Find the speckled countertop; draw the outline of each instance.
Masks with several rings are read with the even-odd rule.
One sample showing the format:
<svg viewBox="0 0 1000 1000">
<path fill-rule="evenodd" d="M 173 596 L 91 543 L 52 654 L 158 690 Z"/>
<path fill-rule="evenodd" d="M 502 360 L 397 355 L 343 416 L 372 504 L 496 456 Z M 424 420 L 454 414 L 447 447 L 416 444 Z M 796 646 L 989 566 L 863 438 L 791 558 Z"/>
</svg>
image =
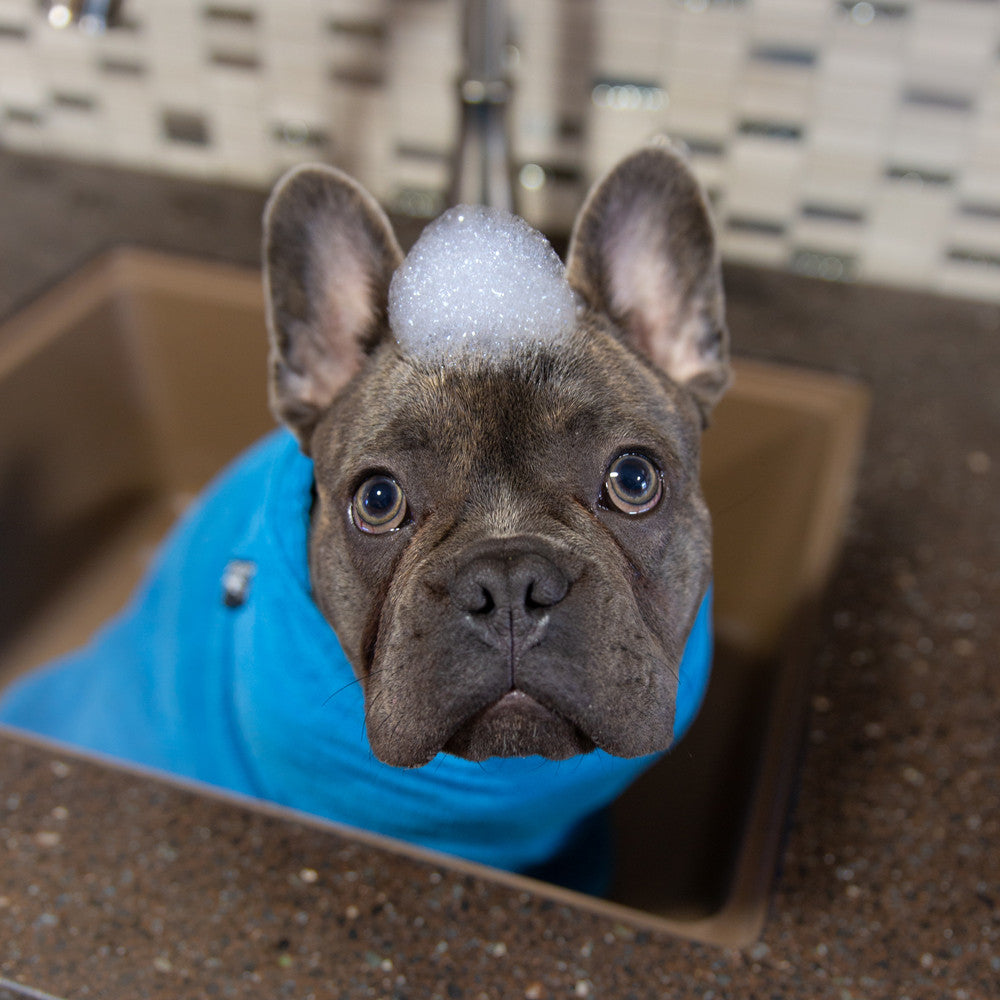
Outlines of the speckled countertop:
<svg viewBox="0 0 1000 1000">
<path fill-rule="evenodd" d="M 799 793 L 768 920 L 760 941 L 740 951 L 695 944 L 434 862 L 408 859 L 342 833 L 9 740 L 0 741 L 0 1000 L 19 996 L 114 997 L 660 998 L 991 998 L 1000 991 L 1000 307 L 896 291 L 823 283 L 753 268 L 731 267 L 728 276 L 730 324 L 739 353 L 856 375 L 874 392 L 869 441 L 845 550 L 826 600 L 816 641 L 813 710 Z M 5 314 L 102 248 L 125 242 L 255 263 L 262 194 L 0 154 L 0 314 Z"/>
</svg>

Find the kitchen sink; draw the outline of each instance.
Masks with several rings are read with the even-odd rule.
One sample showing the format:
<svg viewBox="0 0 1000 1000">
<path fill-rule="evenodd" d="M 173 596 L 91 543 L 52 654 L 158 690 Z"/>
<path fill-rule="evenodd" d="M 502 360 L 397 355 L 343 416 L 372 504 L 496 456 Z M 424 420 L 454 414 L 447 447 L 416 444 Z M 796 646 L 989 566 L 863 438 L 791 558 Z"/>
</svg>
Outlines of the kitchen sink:
<svg viewBox="0 0 1000 1000">
<path fill-rule="evenodd" d="M 2 681 L 77 646 L 124 603 L 170 523 L 214 472 L 274 425 L 266 404 L 266 351 L 261 284 L 257 270 L 121 248 L 88 263 L 0 326 L 0 677 Z M 678 747 L 631 788 L 615 807 L 618 871 L 610 900 L 573 897 L 577 903 L 711 943 L 740 944 L 754 939 L 763 923 L 796 774 L 810 685 L 810 622 L 835 559 L 852 492 L 867 410 L 865 389 L 837 376 L 738 359 L 734 386 L 717 410 L 705 439 L 703 479 L 715 525 L 715 613 L 717 654 L 709 694 L 695 725 Z M 565 899 L 566 891 L 532 882 L 533 890 Z"/>
</svg>

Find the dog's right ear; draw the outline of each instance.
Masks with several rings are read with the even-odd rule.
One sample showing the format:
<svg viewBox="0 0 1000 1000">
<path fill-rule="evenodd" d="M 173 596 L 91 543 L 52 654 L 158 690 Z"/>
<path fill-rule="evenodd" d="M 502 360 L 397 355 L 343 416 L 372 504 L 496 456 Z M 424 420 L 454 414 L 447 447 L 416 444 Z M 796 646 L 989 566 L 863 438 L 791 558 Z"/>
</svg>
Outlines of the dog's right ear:
<svg viewBox="0 0 1000 1000">
<path fill-rule="evenodd" d="M 592 189 L 575 224 L 568 254 L 567 277 L 586 302 L 614 320 L 624 340 L 691 393 L 705 421 L 729 382 L 729 354 L 720 262 L 707 201 L 697 180 L 681 156 L 672 148 L 649 146 L 624 159 Z"/>
<path fill-rule="evenodd" d="M 346 174 L 329 166 L 309 165 L 293 169 L 278 182 L 268 202 L 264 218 L 264 275 L 270 348 L 270 397 L 273 413 L 294 432 L 307 455 L 314 426 L 339 390 L 349 381 L 387 330 L 387 305 L 389 282 L 403 255 L 387 217 L 372 196 Z"/>
</svg>

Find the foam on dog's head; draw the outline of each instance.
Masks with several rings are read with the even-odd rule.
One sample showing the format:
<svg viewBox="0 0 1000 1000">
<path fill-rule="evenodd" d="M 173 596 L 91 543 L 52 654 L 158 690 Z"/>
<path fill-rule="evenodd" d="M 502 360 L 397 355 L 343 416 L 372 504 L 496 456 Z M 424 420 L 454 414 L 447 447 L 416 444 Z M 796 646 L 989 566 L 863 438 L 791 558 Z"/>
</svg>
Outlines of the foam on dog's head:
<svg viewBox="0 0 1000 1000">
<path fill-rule="evenodd" d="M 519 218 L 507 212 L 481 207 L 460 206 L 450 209 L 424 231 L 392 279 L 389 296 L 389 322 L 398 343 L 405 352 L 426 362 L 449 365 L 475 358 L 483 360 L 502 358 L 531 345 L 555 342 L 568 335 L 576 323 L 577 297 L 566 281 L 563 265 L 545 237 Z"/>
</svg>

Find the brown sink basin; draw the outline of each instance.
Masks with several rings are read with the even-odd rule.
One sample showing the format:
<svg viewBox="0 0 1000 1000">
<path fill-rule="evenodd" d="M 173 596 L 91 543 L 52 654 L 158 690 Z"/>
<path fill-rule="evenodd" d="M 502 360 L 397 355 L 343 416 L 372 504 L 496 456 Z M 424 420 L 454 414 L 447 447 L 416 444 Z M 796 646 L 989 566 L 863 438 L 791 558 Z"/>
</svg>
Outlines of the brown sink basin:
<svg viewBox="0 0 1000 1000">
<path fill-rule="evenodd" d="M 126 600 L 166 527 L 211 474 L 274 424 L 266 407 L 263 303 L 258 272 L 197 260 L 122 249 L 93 261 L 0 327 L 0 681 L 78 645 Z M 703 478 L 715 521 L 717 658 L 708 699 L 694 727 L 678 748 L 629 791 L 616 808 L 620 864 L 612 902 L 587 900 L 582 905 L 603 908 L 629 907 L 629 916 L 699 939 L 735 945 L 753 939 L 762 924 L 793 783 L 809 682 L 808 619 L 831 568 L 851 494 L 866 410 L 866 395 L 858 385 L 826 375 L 739 360 L 735 385 L 721 405 L 705 440 Z"/>
</svg>

